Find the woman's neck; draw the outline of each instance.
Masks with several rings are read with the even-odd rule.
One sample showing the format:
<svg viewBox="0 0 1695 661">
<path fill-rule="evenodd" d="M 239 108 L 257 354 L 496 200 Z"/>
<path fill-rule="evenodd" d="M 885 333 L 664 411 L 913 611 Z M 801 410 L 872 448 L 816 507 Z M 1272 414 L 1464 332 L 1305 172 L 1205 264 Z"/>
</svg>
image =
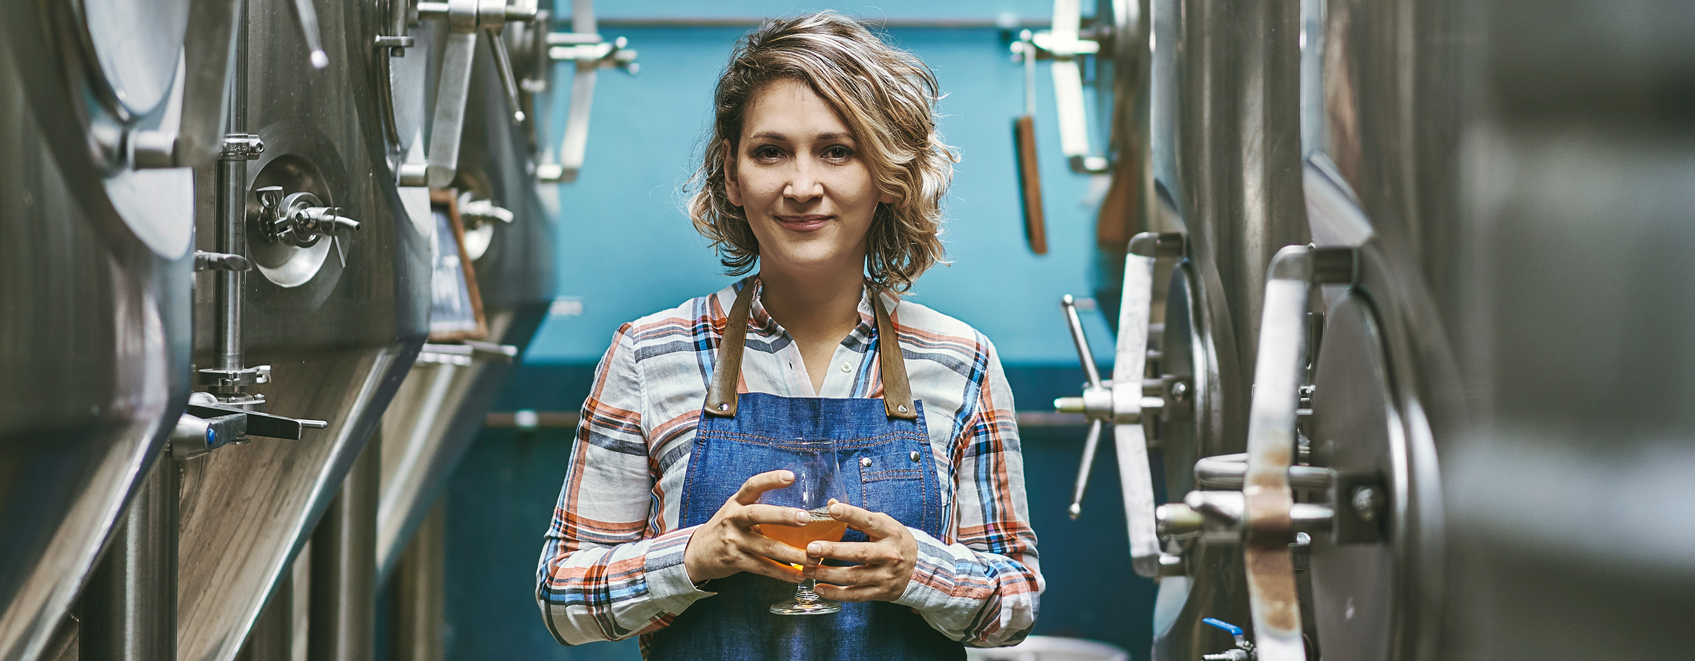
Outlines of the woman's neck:
<svg viewBox="0 0 1695 661">
<path fill-rule="evenodd" d="M 859 322 L 858 306 L 864 288 L 863 279 L 859 272 L 835 274 L 826 278 L 813 272 L 801 277 L 778 270 L 762 268 L 760 278 L 762 283 L 761 300 L 766 312 L 787 331 L 800 350 L 815 392 L 820 389 L 834 350 Z"/>
</svg>

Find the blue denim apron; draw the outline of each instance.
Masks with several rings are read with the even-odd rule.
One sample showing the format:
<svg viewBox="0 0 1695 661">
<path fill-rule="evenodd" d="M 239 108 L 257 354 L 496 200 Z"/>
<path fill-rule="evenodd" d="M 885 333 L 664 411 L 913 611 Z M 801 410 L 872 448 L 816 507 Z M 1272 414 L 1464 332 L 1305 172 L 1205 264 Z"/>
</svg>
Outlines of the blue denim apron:
<svg viewBox="0 0 1695 661">
<path fill-rule="evenodd" d="M 736 394 L 754 285 L 750 279 L 740 290 L 727 320 L 712 381 L 690 457 L 681 506 L 681 527 L 705 524 L 749 477 L 782 465 L 791 452 L 784 444 L 794 439 L 835 441 L 841 476 L 850 504 L 889 515 L 902 523 L 941 539 L 944 526 L 941 492 L 920 407 L 912 398 L 895 332 L 879 296 L 872 294 L 877 326 L 873 340 L 882 368 L 885 399 L 786 398 L 762 393 Z M 668 626 L 645 637 L 645 658 L 660 661 L 841 660 L 964 659 L 963 647 L 931 627 L 913 609 L 887 602 L 843 603 L 839 614 L 790 616 L 770 614 L 769 605 L 793 597 L 796 585 L 759 575 L 744 573 L 712 581 L 708 588 L 719 594 L 693 603 Z M 843 541 L 867 542 L 865 534 L 849 529 Z"/>
</svg>

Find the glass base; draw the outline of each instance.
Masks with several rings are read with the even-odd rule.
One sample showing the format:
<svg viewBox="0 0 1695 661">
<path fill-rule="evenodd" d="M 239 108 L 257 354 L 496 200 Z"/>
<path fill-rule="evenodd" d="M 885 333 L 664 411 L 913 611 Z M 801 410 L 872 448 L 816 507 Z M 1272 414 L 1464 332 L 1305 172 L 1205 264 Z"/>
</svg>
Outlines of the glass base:
<svg viewBox="0 0 1695 661">
<path fill-rule="evenodd" d="M 836 613 L 841 610 L 841 606 L 838 602 L 814 596 L 811 600 L 792 599 L 770 605 L 770 613 L 781 615 L 819 615 Z"/>
</svg>

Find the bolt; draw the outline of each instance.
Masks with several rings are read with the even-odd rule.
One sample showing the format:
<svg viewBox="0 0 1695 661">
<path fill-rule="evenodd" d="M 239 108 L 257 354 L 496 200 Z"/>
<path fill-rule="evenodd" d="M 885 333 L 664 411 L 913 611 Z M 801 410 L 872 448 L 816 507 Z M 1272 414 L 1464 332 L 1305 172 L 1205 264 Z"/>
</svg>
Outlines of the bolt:
<svg viewBox="0 0 1695 661">
<path fill-rule="evenodd" d="M 1363 522 L 1371 522 L 1376 520 L 1381 502 L 1381 498 L 1376 489 L 1370 486 L 1361 486 L 1355 488 L 1352 495 L 1351 503 L 1357 517 Z"/>
<path fill-rule="evenodd" d="M 1174 381 L 1169 388 L 1171 399 L 1175 402 L 1181 402 L 1187 399 L 1189 392 L 1189 387 L 1185 381 Z"/>
</svg>

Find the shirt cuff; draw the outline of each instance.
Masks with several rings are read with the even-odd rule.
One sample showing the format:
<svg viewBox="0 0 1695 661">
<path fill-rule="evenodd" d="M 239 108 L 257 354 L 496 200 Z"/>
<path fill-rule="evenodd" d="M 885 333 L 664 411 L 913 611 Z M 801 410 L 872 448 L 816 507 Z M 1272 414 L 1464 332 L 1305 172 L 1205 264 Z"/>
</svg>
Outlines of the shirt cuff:
<svg viewBox="0 0 1695 661">
<path fill-rule="evenodd" d="M 689 576 L 684 560 L 686 547 L 698 525 L 672 531 L 654 539 L 646 559 L 645 572 L 648 591 L 653 598 L 666 605 L 664 610 L 677 614 L 698 599 L 717 594 L 699 589 Z"/>
<path fill-rule="evenodd" d="M 919 610 L 924 610 L 933 607 L 937 591 L 924 584 L 921 578 L 924 574 L 926 565 L 935 566 L 940 563 L 951 565 L 953 560 L 950 554 L 945 553 L 946 546 L 924 531 L 908 527 L 917 544 L 916 562 L 913 575 L 900 597 L 891 602 L 897 604 Z M 936 552 L 939 548 L 944 550 L 938 559 Z"/>
</svg>

